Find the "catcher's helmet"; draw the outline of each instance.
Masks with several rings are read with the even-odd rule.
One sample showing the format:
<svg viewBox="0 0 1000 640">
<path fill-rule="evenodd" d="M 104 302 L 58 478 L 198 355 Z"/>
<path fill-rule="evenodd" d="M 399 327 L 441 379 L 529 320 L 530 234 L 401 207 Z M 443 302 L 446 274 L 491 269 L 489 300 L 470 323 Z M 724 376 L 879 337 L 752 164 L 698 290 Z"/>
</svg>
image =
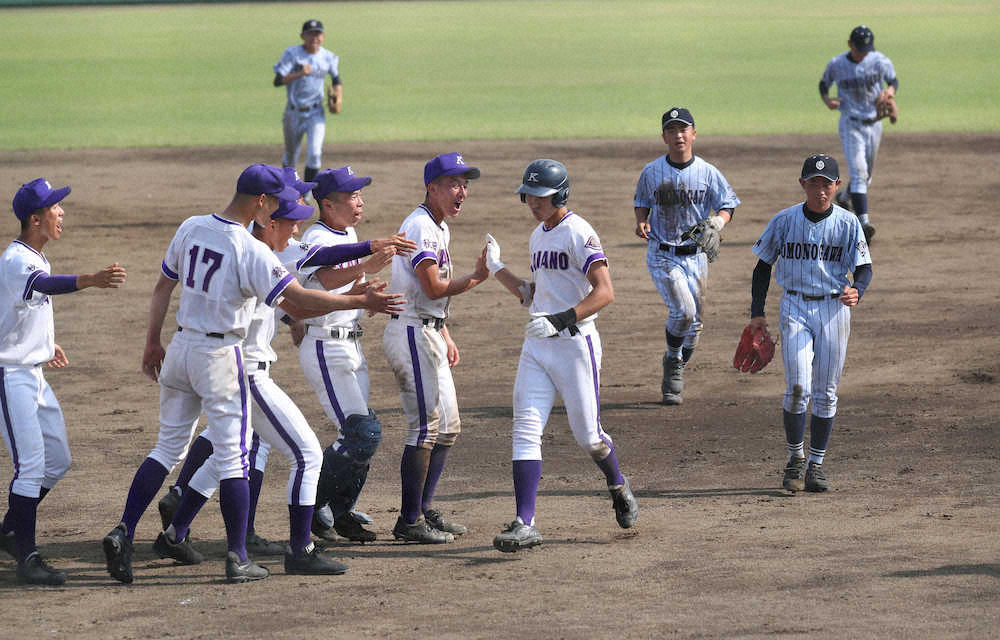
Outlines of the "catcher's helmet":
<svg viewBox="0 0 1000 640">
<path fill-rule="evenodd" d="M 521 201 L 525 202 L 525 194 L 539 197 L 552 196 L 552 204 L 556 207 L 566 206 L 569 196 L 569 182 L 568 173 L 564 165 L 557 161 L 549 159 L 537 159 L 528 165 L 522 179 L 522 183 L 516 191 L 521 197 Z"/>
</svg>

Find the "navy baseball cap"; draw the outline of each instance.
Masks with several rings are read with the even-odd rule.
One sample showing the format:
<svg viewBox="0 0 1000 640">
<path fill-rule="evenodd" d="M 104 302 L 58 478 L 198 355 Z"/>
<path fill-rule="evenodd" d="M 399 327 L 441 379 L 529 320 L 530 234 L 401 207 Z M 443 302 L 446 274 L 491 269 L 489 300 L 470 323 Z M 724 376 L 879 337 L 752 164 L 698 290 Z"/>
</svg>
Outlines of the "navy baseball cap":
<svg viewBox="0 0 1000 640">
<path fill-rule="evenodd" d="M 15 215 L 19 220 L 24 220 L 37 210 L 51 206 L 63 200 L 71 191 L 71 187 L 67 186 L 57 189 L 53 189 L 50 183 L 45 178 L 39 178 L 20 186 L 13 199 L 12 204 Z"/>
<path fill-rule="evenodd" d="M 302 27 L 302 33 L 313 31 L 325 32 L 324 26 L 322 22 L 314 19 L 310 19 L 305 22 Z"/>
<path fill-rule="evenodd" d="M 340 192 L 351 193 L 359 190 L 372 183 L 372 177 L 357 177 L 350 165 L 340 168 L 321 171 L 315 178 L 316 186 L 313 190 L 313 196 L 317 201 L 325 197 L 332 192 Z"/>
<path fill-rule="evenodd" d="M 266 194 L 275 196 L 283 200 L 297 200 L 300 196 L 299 192 L 286 184 L 284 172 L 279 168 L 264 164 L 253 164 L 243 171 L 238 180 L 236 191 L 243 194 L 254 195 Z"/>
<path fill-rule="evenodd" d="M 673 107 L 663 114 L 661 121 L 661 128 L 665 128 L 670 122 L 678 121 L 691 126 L 694 126 L 694 121 L 693 117 L 688 109 L 681 107 Z"/>
<path fill-rule="evenodd" d="M 303 196 L 313 189 L 318 184 L 314 182 L 305 182 L 301 180 L 296 170 L 290 166 L 282 169 L 286 185 L 295 189 L 302 196 Z"/>
<path fill-rule="evenodd" d="M 803 164 L 801 175 L 802 180 L 808 180 L 813 177 L 822 176 L 833 182 L 839 180 L 839 168 L 837 162 L 833 157 L 823 154 L 816 154 L 808 157 Z"/>
<path fill-rule="evenodd" d="M 852 30 L 849 40 L 859 52 L 869 52 L 874 50 L 874 36 L 872 31 L 865 25 L 860 25 Z"/>
<path fill-rule="evenodd" d="M 424 172 L 424 176 L 425 186 L 429 185 L 432 181 L 442 176 L 464 175 L 468 179 L 478 179 L 481 173 L 478 168 L 466 165 L 463 156 L 459 153 L 453 152 L 436 156 L 425 165 Z"/>
<path fill-rule="evenodd" d="M 281 200 L 278 209 L 271 215 L 271 219 L 277 219 L 282 218 L 294 220 L 305 220 L 312 216 L 314 211 L 312 206 L 304 205 L 294 201 L 286 200 Z"/>
</svg>

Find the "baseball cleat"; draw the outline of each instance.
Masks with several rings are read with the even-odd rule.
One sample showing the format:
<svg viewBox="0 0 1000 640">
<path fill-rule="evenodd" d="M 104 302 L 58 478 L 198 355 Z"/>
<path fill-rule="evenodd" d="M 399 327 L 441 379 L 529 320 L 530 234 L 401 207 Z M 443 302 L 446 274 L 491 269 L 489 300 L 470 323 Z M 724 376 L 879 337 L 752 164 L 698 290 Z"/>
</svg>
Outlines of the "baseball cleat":
<svg viewBox="0 0 1000 640">
<path fill-rule="evenodd" d="M 822 463 L 809 462 L 808 467 L 805 473 L 804 487 L 806 491 L 813 492 L 824 492 L 828 490 L 829 486 L 827 478 L 822 469 Z"/>
<path fill-rule="evenodd" d="M 609 487 L 609 492 L 612 499 L 617 522 L 621 528 L 627 529 L 632 527 L 637 519 L 638 513 L 638 503 L 631 490 L 627 479 L 624 484 L 616 487 Z"/>
<path fill-rule="evenodd" d="M 680 394 L 666 393 L 662 393 L 662 404 L 669 406 L 674 406 L 682 404 L 683 400 L 682 396 Z"/>
<path fill-rule="evenodd" d="M 669 356 L 665 353 L 662 360 L 663 370 L 663 378 L 661 384 L 661 393 L 665 396 L 668 394 L 673 394 L 679 397 L 684 388 L 683 375 L 685 364 L 682 358 Z"/>
<path fill-rule="evenodd" d="M 277 542 L 270 541 L 258 535 L 254 532 L 250 532 L 246 538 L 245 545 L 248 552 L 254 555 L 259 555 L 276 556 L 285 554 L 285 546 Z"/>
<path fill-rule="evenodd" d="M 162 497 L 158 502 L 158 510 L 161 518 L 162 528 L 164 531 L 168 528 L 179 505 L 181 497 L 175 487 L 171 486 L 168 490 L 167 494 Z"/>
<path fill-rule="evenodd" d="M 268 569 L 259 565 L 248 559 L 246 562 L 241 562 L 238 555 L 235 552 L 229 551 L 226 558 L 226 573 L 227 581 L 231 583 L 240 583 L 259 580 L 266 578 L 270 575 Z"/>
<path fill-rule="evenodd" d="M 296 553 L 292 553 L 289 547 L 284 553 L 284 569 L 286 574 L 299 575 L 341 575 L 349 569 L 345 564 L 339 562 L 330 557 L 320 553 L 314 544 L 310 543 L 306 549 Z"/>
<path fill-rule="evenodd" d="M 429 509 L 424 512 L 427 523 L 433 528 L 443 532 L 449 533 L 455 536 L 459 536 L 465 534 L 468 530 L 466 526 L 446 520 L 441 513 L 441 512 L 435 509 Z"/>
<path fill-rule="evenodd" d="M 783 488 L 788 491 L 797 492 L 805 489 L 805 475 L 806 459 L 803 457 L 794 457 L 789 460 L 784 472 L 783 481 Z"/>
<path fill-rule="evenodd" d="M 333 528 L 338 535 L 351 541 L 364 543 L 371 542 L 376 540 L 376 533 L 363 527 L 361 522 L 351 513 L 346 513 L 336 517 L 335 516 Z"/>
<path fill-rule="evenodd" d="M 505 527 L 501 533 L 494 537 L 493 542 L 494 549 L 506 553 L 511 553 L 543 544 L 543 539 L 538 529 L 533 525 L 527 525 L 518 517 Z"/>
<path fill-rule="evenodd" d="M 864 235 L 866 239 L 866 243 L 870 244 L 874 236 L 876 231 L 874 226 L 870 224 L 864 224 L 863 229 Z"/>
<path fill-rule="evenodd" d="M 441 544 L 454 542 L 454 535 L 450 533 L 438 530 L 430 526 L 424 516 L 419 517 L 417 521 L 411 524 L 406 522 L 401 515 L 397 520 L 393 530 L 394 539 L 406 542 L 416 542 L 422 544 Z"/>
<path fill-rule="evenodd" d="M 161 558 L 173 558 L 178 564 L 189 565 L 199 564 L 203 561 L 203 557 L 198 551 L 194 549 L 190 541 L 190 536 L 186 536 L 184 540 L 177 542 L 172 542 L 168 537 L 166 532 L 161 532 L 152 545 L 153 551 Z"/>
<path fill-rule="evenodd" d="M 16 574 L 18 583 L 57 586 L 64 584 L 67 578 L 67 574 L 48 565 L 38 552 L 34 551 L 23 562 L 18 564 Z"/>
<path fill-rule="evenodd" d="M 852 206 L 849 195 L 846 190 L 840 190 L 835 196 L 835 202 L 838 206 L 852 212 Z"/>
<path fill-rule="evenodd" d="M 0 550 L 4 551 L 17 560 L 16 542 L 13 530 L 12 531 L 5 534 L 0 534 Z"/>
<path fill-rule="evenodd" d="M 333 524 L 334 519 L 332 515 L 332 512 L 327 505 L 322 508 L 317 508 L 314 512 L 311 527 L 312 534 L 318 538 L 331 542 L 335 542 L 339 539 L 335 528 Z"/>
<path fill-rule="evenodd" d="M 108 572 L 115 579 L 126 584 L 132 583 L 133 577 L 131 564 L 133 545 L 132 540 L 128 538 L 125 523 L 120 523 L 104 537 L 102 544 L 106 559 Z"/>
</svg>

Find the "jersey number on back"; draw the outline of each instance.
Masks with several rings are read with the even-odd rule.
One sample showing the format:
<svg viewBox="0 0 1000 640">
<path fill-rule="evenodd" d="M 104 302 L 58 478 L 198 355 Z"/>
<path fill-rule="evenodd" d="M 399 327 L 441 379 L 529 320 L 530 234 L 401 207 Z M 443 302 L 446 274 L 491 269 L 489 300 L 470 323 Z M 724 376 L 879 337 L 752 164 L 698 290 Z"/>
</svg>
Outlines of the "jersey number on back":
<svg viewBox="0 0 1000 640">
<path fill-rule="evenodd" d="M 203 283 L 201 287 L 204 292 L 208 292 L 210 282 L 212 278 L 221 265 L 224 255 L 210 249 L 206 248 L 202 252 L 202 248 L 197 245 L 193 245 L 188 253 L 190 257 L 188 274 L 184 284 L 191 288 L 196 288 L 195 273 L 199 253 L 202 253 L 201 262 L 210 265 L 204 275 Z"/>
</svg>

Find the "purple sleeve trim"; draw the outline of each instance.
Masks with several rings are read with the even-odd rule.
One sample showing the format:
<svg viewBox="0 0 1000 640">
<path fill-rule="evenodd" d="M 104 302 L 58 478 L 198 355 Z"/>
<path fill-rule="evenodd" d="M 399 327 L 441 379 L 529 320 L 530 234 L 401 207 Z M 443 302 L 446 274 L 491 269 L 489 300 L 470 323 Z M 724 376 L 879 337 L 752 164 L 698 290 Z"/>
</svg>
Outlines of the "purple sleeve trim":
<svg viewBox="0 0 1000 640">
<path fill-rule="evenodd" d="M 312 245 L 309 249 L 304 257 L 297 261 L 296 266 L 296 270 L 302 269 L 310 260 L 321 247 L 321 245 Z"/>
<path fill-rule="evenodd" d="M 29 284 L 26 290 L 25 300 L 30 296 L 32 291 L 36 291 L 48 295 L 54 295 L 70 293 L 78 290 L 77 283 L 77 275 L 46 275 L 41 271 L 35 271 L 29 279 Z"/>
<path fill-rule="evenodd" d="M 172 280 L 178 280 L 179 278 L 178 274 L 174 272 L 166 265 L 165 260 L 161 264 L 161 272 L 168 278 Z"/>
<path fill-rule="evenodd" d="M 418 263 L 426 259 L 431 259 L 437 261 L 437 257 L 435 253 L 426 251 L 416 254 L 411 260 L 411 266 L 415 268 Z"/>
<path fill-rule="evenodd" d="M 274 306 L 275 301 L 289 284 L 294 280 L 294 276 L 290 272 L 285 277 L 281 279 L 277 285 L 272 290 L 265 299 L 265 303 L 269 306 Z"/>
<path fill-rule="evenodd" d="M 595 253 L 588 257 L 581 271 L 585 274 L 587 273 L 592 263 L 596 261 L 603 260 L 606 264 L 608 261 L 606 257 L 603 253 Z"/>
<path fill-rule="evenodd" d="M 315 252 L 311 252 L 305 259 L 299 268 L 309 266 L 329 266 L 339 264 L 354 259 L 369 255 L 371 251 L 370 247 L 371 245 L 370 241 L 365 241 L 356 243 L 342 245 L 322 246 L 317 248 Z"/>
</svg>

